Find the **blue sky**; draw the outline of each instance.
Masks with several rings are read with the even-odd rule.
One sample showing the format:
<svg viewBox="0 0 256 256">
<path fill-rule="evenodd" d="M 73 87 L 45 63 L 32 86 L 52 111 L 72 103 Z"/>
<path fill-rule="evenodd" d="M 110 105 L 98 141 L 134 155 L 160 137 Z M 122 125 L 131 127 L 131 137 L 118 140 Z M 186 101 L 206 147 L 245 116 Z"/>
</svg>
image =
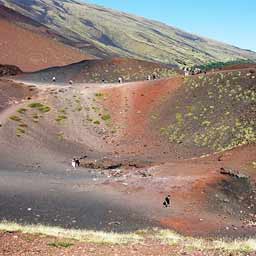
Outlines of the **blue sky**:
<svg viewBox="0 0 256 256">
<path fill-rule="evenodd" d="M 92 3 L 134 14 L 148 18 L 160 21 L 184 30 L 190 32 L 235 45 L 242 48 L 256 51 L 256 0 L 169 0 L 89 0 L 84 2 Z"/>
</svg>

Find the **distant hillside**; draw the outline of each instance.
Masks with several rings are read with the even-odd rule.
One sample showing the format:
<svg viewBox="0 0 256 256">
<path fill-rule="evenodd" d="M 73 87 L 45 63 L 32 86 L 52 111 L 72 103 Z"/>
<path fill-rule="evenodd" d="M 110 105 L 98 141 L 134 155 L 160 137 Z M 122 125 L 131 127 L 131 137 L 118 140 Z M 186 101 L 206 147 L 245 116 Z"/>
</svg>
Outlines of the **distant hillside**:
<svg viewBox="0 0 256 256">
<path fill-rule="evenodd" d="M 44 26 L 33 21 L 33 20 L 0 5 L 0 64 L 5 64 L 16 65 L 24 71 L 33 71 L 57 65 L 64 65 L 83 60 L 93 58 L 85 54 L 76 49 L 55 40 L 55 35 Z"/>
<path fill-rule="evenodd" d="M 89 4 L 82 3 L 72 0 L 0 0 L 0 3 L 24 15 L 45 26 L 55 33 L 59 35 L 57 39 L 67 44 L 83 50 L 85 52 L 98 57 L 126 57 L 151 61 L 183 65 L 188 64 L 192 65 L 220 61 L 228 61 L 238 59 L 247 59 L 256 60 L 256 53 L 248 50 L 244 50 L 236 47 L 209 39 L 194 35 L 156 21 L 151 20 Z"/>
<path fill-rule="evenodd" d="M 31 82 L 42 83 L 47 83 L 52 82 L 52 78 L 55 77 L 57 83 L 67 83 L 71 80 L 76 83 L 100 83 L 104 80 L 105 83 L 117 83 L 120 76 L 124 82 L 143 80 L 145 80 L 150 76 L 152 80 L 153 75 L 158 78 L 170 77 L 179 73 L 181 71 L 169 65 L 149 62 L 138 60 L 123 58 L 112 58 L 114 59 L 94 60 L 89 60 L 83 61 L 60 67 L 56 67 L 50 68 L 36 72 L 23 74 L 17 79 Z"/>
<path fill-rule="evenodd" d="M 256 142 L 256 70 L 254 64 L 247 68 L 208 74 L 209 75 L 192 76 L 184 78 L 184 86 L 180 87 L 173 96 L 166 100 L 154 115 L 156 116 L 155 125 L 159 125 L 159 129 L 162 135 L 168 139 L 172 143 L 176 143 L 187 147 L 192 146 L 202 147 L 208 150 L 220 151 L 232 148 L 237 146 Z"/>
</svg>

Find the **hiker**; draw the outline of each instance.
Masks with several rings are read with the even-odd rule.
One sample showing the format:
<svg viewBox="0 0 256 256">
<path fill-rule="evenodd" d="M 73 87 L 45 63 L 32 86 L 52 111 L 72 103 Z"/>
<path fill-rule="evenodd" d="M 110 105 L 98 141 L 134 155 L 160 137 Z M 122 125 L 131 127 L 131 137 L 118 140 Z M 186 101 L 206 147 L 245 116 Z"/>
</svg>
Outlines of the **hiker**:
<svg viewBox="0 0 256 256">
<path fill-rule="evenodd" d="M 73 83 L 73 81 L 71 80 L 69 80 L 69 84 L 72 85 Z"/>
<path fill-rule="evenodd" d="M 80 165 L 80 161 L 81 160 L 77 159 L 75 161 L 77 167 L 81 166 Z"/>
<path fill-rule="evenodd" d="M 77 162 L 76 158 L 73 158 L 71 163 L 73 168 L 76 169 L 77 164 L 76 160 Z"/>
<path fill-rule="evenodd" d="M 185 76 L 189 76 L 190 73 L 187 69 L 185 72 Z"/>
<path fill-rule="evenodd" d="M 119 77 L 118 80 L 119 83 L 122 83 L 123 81 L 121 77 Z"/>
<path fill-rule="evenodd" d="M 52 79 L 52 82 L 56 82 L 56 78 L 55 75 Z"/>
<path fill-rule="evenodd" d="M 170 195 L 169 195 L 166 197 L 165 198 L 163 202 L 163 206 L 167 208 L 168 207 L 170 207 Z"/>
</svg>

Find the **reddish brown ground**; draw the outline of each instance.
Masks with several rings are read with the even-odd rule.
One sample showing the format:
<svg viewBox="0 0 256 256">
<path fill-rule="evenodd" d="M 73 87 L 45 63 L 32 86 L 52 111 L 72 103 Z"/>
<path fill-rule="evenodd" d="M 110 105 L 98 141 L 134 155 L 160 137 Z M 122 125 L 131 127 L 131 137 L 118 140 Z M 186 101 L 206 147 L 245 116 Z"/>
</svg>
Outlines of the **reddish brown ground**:
<svg viewBox="0 0 256 256">
<path fill-rule="evenodd" d="M 11 106 L 21 101 L 22 100 L 27 100 L 32 97 L 36 93 L 37 89 L 33 86 L 29 87 L 22 84 L 18 84 L 13 82 L 9 80 L 6 80 L 0 79 L 0 112 L 9 106 Z"/>
<path fill-rule="evenodd" d="M 228 70 L 226 71 L 232 70 L 247 69 L 252 68 L 256 68 L 256 64 L 235 64 L 237 65 L 232 65 L 222 68 L 222 70 Z"/>
<path fill-rule="evenodd" d="M 124 125 L 120 131 L 121 132 L 120 136 L 125 136 L 129 139 L 143 135 L 147 132 L 145 129 L 148 125 L 150 119 L 150 115 L 153 109 L 164 100 L 164 96 L 173 93 L 178 87 L 182 85 L 183 77 L 175 77 L 175 78 L 157 81 L 145 82 L 140 82 L 132 84 L 129 86 L 115 87 L 108 89 L 102 92 L 112 97 L 106 97 L 105 106 L 114 114 L 113 118 L 115 123 L 119 123 Z"/>
<path fill-rule="evenodd" d="M 170 228 L 187 235 L 204 236 L 220 236 L 239 237 L 256 235 L 256 226 L 250 226 L 250 221 L 256 223 L 255 207 L 252 209 L 248 208 L 250 201 L 239 199 L 240 191 L 236 195 L 236 187 L 231 191 L 227 191 L 226 186 L 230 186 L 235 182 L 240 190 L 243 184 L 236 178 L 220 174 L 221 167 L 238 170 L 243 174 L 250 176 L 252 187 L 256 180 L 255 168 L 252 163 L 255 162 L 256 150 L 255 144 L 243 146 L 223 153 L 214 154 L 207 157 L 184 160 L 180 160 L 175 154 L 175 147 L 168 148 L 168 141 L 163 142 L 153 130 L 149 130 L 151 126 L 150 121 L 160 103 L 165 101 L 165 96 L 169 94 L 175 96 L 176 89 L 182 86 L 182 77 L 172 78 L 173 79 L 145 82 L 133 83 L 101 89 L 95 89 L 90 85 L 82 87 L 66 88 L 66 94 L 55 89 L 44 92 L 44 99 L 53 107 L 54 94 L 59 99 L 64 99 L 68 95 L 73 99 L 72 93 L 81 96 L 81 102 L 85 101 L 90 107 L 94 106 L 92 99 L 99 102 L 110 112 L 112 121 L 116 128 L 116 134 L 106 136 L 101 130 L 101 125 L 96 127 L 89 123 L 90 128 L 99 133 L 91 137 L 85 132 L 83 137 L 90 140 L 90 146 L 95 145 L 107 148 L 104 139 L 105 137 L 111 152 L 111 157 L 119 159 L 129 157 L 133 160 L 150 160 L 152 164 L 142 168 L 135 168 L 122 169 L 123 173 L 117 179 L 112 177 L 106 182 L 95 185 L 102 191 L 115 191 L 126 204 L 137 207 L 145 216 L 157 221 L 164 227 Z M 0 251 L 15 255 L 32 252 L 36 255 L 58 255 L 61 250 L 60 255 L 71 254 L 80 256 L 82 252 L 86 255 L 125 255 L 130 254 L 131 247 L 121 246 L 99 246 L 84 244 L 77 244 L 69 249 L 56 249 L 51 248 L 40 238 L 36 238 L 34 247 L 25 242 L 26 236 L 11 237 L 18 235 L 3 233 L 1 241 L 9 240 L 10 244 L 1 243 Z M 168 255 L 175 252 L 176 248 L 160 245 L 150 241 L 146 253 L 145 246 L 135 245 L 134 255 Z M 77 140 L 82 141 L 81 135 L 87 128 L 80 129 L 74 121 L 72 133 L 78 136 L 68 138 L 77 146 Z M 162 207 L 162 200 L 167 194 L 171 195 L 171 208 L 166 209 Z M 102 92 L 105 99 L 97 99 L 92 95 L 97 91 Z M 57 139 L 47 134 L 50 139 L 44 147 L 52 145 Z M 12 238 L 19 245 L 20 251 L 15 254 Z M 63 140 L 63 144 L 57 144 L 56 148 L 61 152 L 61 147 L 67 142 Z M 50 127 L 49 123 L 44 123 L 44 133 Z M 59 100 L 59 109 L 67 107 Z M 72 126 L 61 126 L 65 132 Z M 148 172 L 152 175 L 143 177 L 142 172 Z M 90 246 L 94 247 L 93 252 L 87 251 Z M 216 195 L 226 196 L 216 200 Z M 195 255 L 204 255 L 196 251 Z M 112 153 L 117 151 L 117 157 Z M 40 247 L 35 247 L 41 242 Z M 79 116 L 77 112 L 74 117 Z M 244 210 L 242 215 L 240 209 Z"/>
<path fill-rule="evenodd" d="M 97 84 L 106 84 L 117 83 L 120 76 L 123 80 L 123 82 L 140 81 L 146 80 L 149 75 L 155 74 L 159 78 L 166 76 L 166 72 L 170 72 L 173 76 L 180 73 L 181 71 L 175 67 L 171 67 L 164 64 L 145 61 L 127 58 L 108 58 L 104 59 L 97 59 L 87 60 L 56 68 L 50 68 L 46 70 L 43 70 L 40 72 L 23 74 L 17 78 L 25 82 L 44 83 L 44 84 L 51 81 L 53 74 L 56 78 L 56 83 L 62 84 L 69 84 L 69 81 L 72 80 L 74 85 L 81 84 L 86 84 L 90 83 Z"/>
<path fill-rule="evenodd" d="M 14 23 L 14 21 L 18 22 L 14 12 L 9 15 L 9 20 L 3 14 L 4 10 L 0 8 L 0 46 L 0 64 L 7 64 L 16 65 L 24 71 L 33 71 L 54 66 L 60 66 L 80 61 L 85 59 L 92 58 L 87 55 L 82 53 L 75 49 L 68 47 L 49 36 L 44 36 L 36 32 L 36 31 L 41 29 L 33 26 L 34 31 L 20 26 L 19 23 Z M 28 19 L 25 22 L 33 22 Z"/>
<path fill-rule="evenodd" d="M 167 245 L 157 241 L 147 240 L 142 244 L 116 245 L 93 244 L 77 242 L 73 240 L 59 239 L 37 235 L 31 235 L 27 234 L 2 232 L 0 234 L 0 255 L 3 256 L 23 256 L 27 255 L 42 256 L 65 256 L 69 255 L 76 256 L 106 256 L 110 255 L 117 256 L 128 256 L 132 255 L 137 256 L 172 256 L 170 255 L 182 256 L 186 255 L 191 256 L 255 256 L 256 253 L 236 253 L 224 252 L 220 250 L 213 250 L 193 249 L 188 247 L 186 248 L 181 245 Z M 68 242 L 72 244 L 69 248 L 57 248 L 51 245 L 60 242 Z"/>
<path fill-rule="evenodd" d="M 154 118 L 154 111 L 165 101 L 166 97 L 171 95 L 183 84 L 183 78 L 181 77 L 152 81 L 132 83 L 119 87 L 105 88 L 107 89 L 101 91 L 105 96 L 103 105 L 110 113 L 116 128 L 116 132 L 109 141 L 115 145 L 117 150 L 121 155 L 126 154 L 133 155 L 146 155 L 154 158 L 158 158 L 158 162 L 167 157 L 166 152 L 170 157 L 175 155 L 174 150 L 170 150 L 168 141 L 162 141 L 159 130 L 153 129 L 152 130 L 151 123 Z"/>
<path fill-rule="evenodd" d="M 244 196 L 247 192 L 242 192 L 238 194 L 232 194 L 226 193 L 225 196 L 230 202 L 226 202 L 222 199 L 216 200 L 216 195 L 222 195 L 224 188 L 223 181 L 230 185 L 235 181 L 239 183 L 239 179 L 232 177 L 220 174 L 220 167 L 230 168 L 236 170 L 240 170 L 243 174 L 250 175 L 252 185 L 256 180 L 255 169 L 251 163 L 255 161 L 256 149 L 255 145 L 250 146 L 245 146 L 223 153 L 199 159 L 189 160 L 174 161 L 157 166 L 141 169 L 138 171 L 149 171 L 153 176 L 142 178 L 135 174 L 138 170 L 134 169 L 125 174 L 129 177 L 129 173 L 133 173 L 132 177 L 119 182 L 111 182 L 104 185 L 113 187 L 117 190 L 121 191 L 127 195 L 127 204 L 131 202 L 135 202 L 139 205 L 144 205 L 145 209 L 149 209 L 152 218 L 158 219 L 164 227 L 168 227 L 184 234 L 192 236 L 226 236 L 238 236 L 251 235 L 255 234 L 255 228 L 248 225 L 250 220 L 255 222 L 254 210 L 247 209 L 247 199 L 241 202 L 235 197 L 240 196 Z M 172 205 L 171 209 L 161 209 L 161 200 L 169 193 L 172 199 Z M 243 205 L 241 215 L 237 207 L 239 204 Z M 125 187 L 122 182 L 129 184 Z"/>
<path fill-rule="evenodd" d="M 252 163 L 255 159 L 256 151 L 255 145 L 241 147 L 222 153 L 203 158 L 177 161 L 176 149 L 179 153 L 186 152 L 187 148 L 176 148 L 167 141 L 163 141 L 151 123 L 155 110 L 166 100 L 166 95 L 175 97 L 175 92 L 183 83 L 182 77 L 172 78 L 172 79 L 156 81 L 133 83 L 118 87 L 108 88 L 101 90 L 105 98 L 102 104 L 111 114 L 112 121 L 116 126 L 116 132 L 113 137 L 108 138 L 109 143 L 114 144 L 116 153 L 121 157 L 132 157 L 136 159 L 144 159 L 151 160 L 154 164 L 158 163 L 159 165 L 143 169 L 152 171 L 153 178 L 132 178 L 126 187 L 119 183 L 110 184 L 116 188 L 127 193 L 132 200 L 136 200 L 152 209 L 157 209 L 164 196 L 168 194 L 172 194 L 173 208 L 169 211 L 156 210 L 152 215 L 157 219 L 161 219 L 162 225 L 189 235 L 235 235 L 254 234 L 256 228 L 247 228 L 248 221 L 256 222 L 255 210 L 248 210 L 251 202 L 243 202 L 244 213 L 240 214 L 237 205 L 242 203 L 237 199 L 243 192 L 239 191 L 237 195 L 231 195 L 228 191 L 229 186 L 233 186 L 234 178 L 220 174 L 220 167 L 230 168 L 251 176 L 251 183 L 255 184 L 255 171 L 252 167 Z M 215 197 L 220 195 L 226 197 L 216 200 Z M 196 153 L 196 147 L 195 152 L 190 148 L 190 154 Z M 239 188 L 243 185 L 236 184 Z M 225 199 L 230 203 L 224 203 Z M 131 171 L 136 172 L 136 169 Z"/>
</svg>

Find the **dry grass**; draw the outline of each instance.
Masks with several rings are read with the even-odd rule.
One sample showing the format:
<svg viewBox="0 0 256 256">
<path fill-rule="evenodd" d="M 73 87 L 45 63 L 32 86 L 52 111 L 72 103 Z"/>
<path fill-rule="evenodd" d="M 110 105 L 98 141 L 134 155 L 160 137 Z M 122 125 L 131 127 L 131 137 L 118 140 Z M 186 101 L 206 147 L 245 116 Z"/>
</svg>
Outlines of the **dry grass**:
<svg viewBox="0 0 256 256">
<path fill-rule="evenodd" d="M 155 236 L 157 239 L 164 243 L 172 245 L 176 245 L 178 244 L 183 246 L 187 248 L 195 249 L 199 249 L 207 251 L 212 250 L 221 250 L 227 252 L 245 252 L 247 253 L 256 251 L 256 240 L 255 238 L 243 239 L 230 241 L 220 240 L 222 239 L 216 240 L 208 240 L 201 238 L 184 237 L 172 231 L 166 230 L 160 230 Z"/>
<path fill-rule="evenodd" d="M 256 251 L 256 239 L 254 238 L 245 239 L 229 241 L 220 240 L 209 240 L 201 238 L 186 237 L 169 230 L 140 230 L 134 233 L 120 234 L 119 233 L 84 230 L 65 229 L 58 227 L 52 227 L 40 225 L 21 225 L 14 223 L 5 221 L 0 224 L 0 230 L 9 231 L 17 231 L 30 234 L 41 234 L 66 239 L 72 239 L 83 242 L 102 244 L 118 244 L 139 243 L 143 243 L 147 237 L 148 238 L 159 241 L 164 244 L 181 246 L 189 250 L 199 249 L 205 251 L 221 251 L 231 253 L 248 253 Z"/>
<path fill-rule="evenodd" d="M 115 233 L 111 232 L 109 233 L 98 231 L 82 230 L 66 229 L 58 227 L 52 227 L 40 225 L 21 225 L 14 223 L 5 221 L 5 222 L 0 223 L 0 230 L 9 231 L 19 231 L 24 233 L 33 234 L 41 234 L 49 236 L 65 238 L 69 239 L 73 239 L 84 242 L 96 243 L 105 244 L 118 244 L 137 243 L 141 241 L 142 237 L 136 234 L 123 234 Z"/>
</svg>

